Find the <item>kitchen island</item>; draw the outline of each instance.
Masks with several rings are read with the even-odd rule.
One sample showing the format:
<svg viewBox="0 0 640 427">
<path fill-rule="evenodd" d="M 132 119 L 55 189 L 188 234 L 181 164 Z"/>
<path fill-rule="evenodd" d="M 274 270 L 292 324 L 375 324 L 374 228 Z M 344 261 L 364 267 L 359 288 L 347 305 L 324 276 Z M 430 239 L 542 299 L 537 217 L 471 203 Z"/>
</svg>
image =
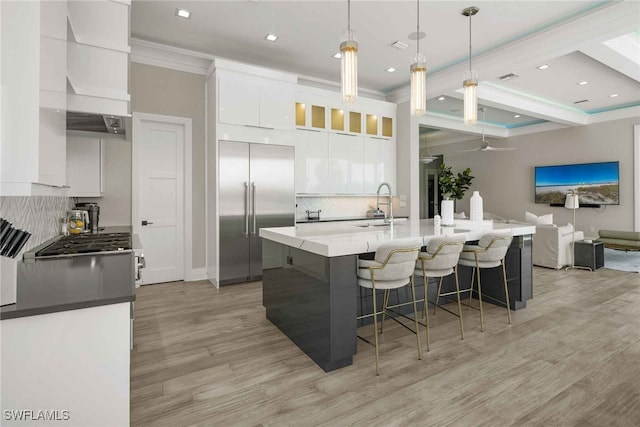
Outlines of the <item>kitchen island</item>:
<svg viewBox="0 0 640 427">
<path fill-rule="evenodd" d="M 531 235 L 535 233 L 535 226 L 524 223 L 494 223 L 489 221 L 474 223 L 467 220 L 458 220 L 455 227 L 435 229 L 431 220 L 398 221 L 390 226 L 381 220 L 333 223 L 298 224 L 294 227 L 266 228 L 259 230 L 263 243 L 263 301 L 267 317 L 313 360 L 327 372 L 352 364 L 352 358 L 356 351 L 358 314 L 371 312 L 371 290 L 360 290 L 357 281 L 357 257 L 374 252 L 382 243 L 390 241 L 405 242 L 410 246 L 425 245 L 436 235 L 464 235 L 467 242 L 476 241 L 485 233 L 492 231 L 511 230 L 515 236 L 506 258 L 507 278 L 512 309 L 517 310 L 526 307 L 526 300 L 532 298 Z M 482 270 L 483 295 L 504 299 L 502 273 L 496 270 Z M 461 288 L 469 288 L 471 268 L 460 268 Z M 408 293 L 399 292 L 390 303 L 408 301 Z M 417 298 L 423 298 L 422 280 L 416 280 Z M 435 286 L 430 286 L 427 293 L 430 301 L 435 301 Z M 447 290 L 451 283 L 444 282 L 443 290 Z"/>
</svg>

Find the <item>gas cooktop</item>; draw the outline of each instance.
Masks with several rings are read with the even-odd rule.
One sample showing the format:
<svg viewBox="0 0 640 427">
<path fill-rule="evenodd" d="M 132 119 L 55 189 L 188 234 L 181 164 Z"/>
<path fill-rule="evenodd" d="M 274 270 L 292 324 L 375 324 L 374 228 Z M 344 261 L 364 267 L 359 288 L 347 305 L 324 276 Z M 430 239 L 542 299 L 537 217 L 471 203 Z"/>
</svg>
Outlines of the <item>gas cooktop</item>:
<svg viewBox="0 0 640 427">
<path fill-rule="evenodd" d="M 131 237 L 130 233 L 109 233 L 105 234 L 83 234 L 66 236 L 60 239 L 35 253 L 35 258 L 56 257 L 60 257 L 95 254 L 116 253 L 127 251 L 131 251 Z"/>
</svg>

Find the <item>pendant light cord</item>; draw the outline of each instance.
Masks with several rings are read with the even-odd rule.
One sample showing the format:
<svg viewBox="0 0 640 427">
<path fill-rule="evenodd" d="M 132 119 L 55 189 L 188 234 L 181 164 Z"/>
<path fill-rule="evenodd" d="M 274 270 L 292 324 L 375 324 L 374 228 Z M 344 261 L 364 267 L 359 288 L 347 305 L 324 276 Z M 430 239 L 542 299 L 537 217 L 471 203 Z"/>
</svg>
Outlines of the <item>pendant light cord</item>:
<svg viewBox="0 0 640 427">
<path fill-rule="evenodd" d="M 472 16 L 470 12 L 469 17 L 469 69 L 470 73 L 472 69 L 472 25 L 471 20 Z"/>
<path fill-rule="evenodd" d="M 351 37 L 350 22 L 350 0 L 346 0 L 348 1 L 348 38 L 350 41 Z"/>
<path fill-rule="evenodd" d="M 416 57 L 417 59 L 420 51 L 419 47 L 420 41 L 420 35 L 419 16 L 419 0 L 417 0 L 417 32 L 416 36 L 417 42 L 417 53 Z"/>
</svg>

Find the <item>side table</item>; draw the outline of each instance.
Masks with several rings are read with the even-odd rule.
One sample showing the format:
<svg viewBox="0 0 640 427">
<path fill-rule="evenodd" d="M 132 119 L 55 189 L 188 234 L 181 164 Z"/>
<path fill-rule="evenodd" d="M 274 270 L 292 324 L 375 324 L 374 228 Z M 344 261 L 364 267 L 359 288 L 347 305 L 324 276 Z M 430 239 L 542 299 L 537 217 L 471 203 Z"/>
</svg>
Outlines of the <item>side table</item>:
<svg viewBox="0 0 640 427">
<path fill-rule="evenodd" d="M 577 266 L 586 267 L 594 271 L 603 267 L 604 267 L 604 244 L 601 242 L 586 241 L 576 241 L 574 245 L 574 264 Z"/>
</svg>

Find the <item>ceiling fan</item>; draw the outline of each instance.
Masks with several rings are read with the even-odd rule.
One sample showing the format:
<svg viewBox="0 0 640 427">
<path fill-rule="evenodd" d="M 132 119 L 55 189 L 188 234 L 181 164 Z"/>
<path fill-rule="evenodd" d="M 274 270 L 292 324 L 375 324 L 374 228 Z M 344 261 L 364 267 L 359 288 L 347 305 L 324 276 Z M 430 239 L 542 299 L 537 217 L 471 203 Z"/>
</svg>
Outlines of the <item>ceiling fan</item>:
<svg viewBox="0 0 640 427">
<path fill-rule="evenodd" d="M 510 151 L 518 149 L 513 147 L 496 147 L 489 145 L 489 142 L 485 140 L 485 133 L 484 129 L 485 123 L 485 114 L 486 108 L 479 108 L 482 113 L 482 141 L 480 147 L 475 148 L 466 150 L 459 150 L 459 152 L 464 152 L 487 151 Z"/>
</svg>

